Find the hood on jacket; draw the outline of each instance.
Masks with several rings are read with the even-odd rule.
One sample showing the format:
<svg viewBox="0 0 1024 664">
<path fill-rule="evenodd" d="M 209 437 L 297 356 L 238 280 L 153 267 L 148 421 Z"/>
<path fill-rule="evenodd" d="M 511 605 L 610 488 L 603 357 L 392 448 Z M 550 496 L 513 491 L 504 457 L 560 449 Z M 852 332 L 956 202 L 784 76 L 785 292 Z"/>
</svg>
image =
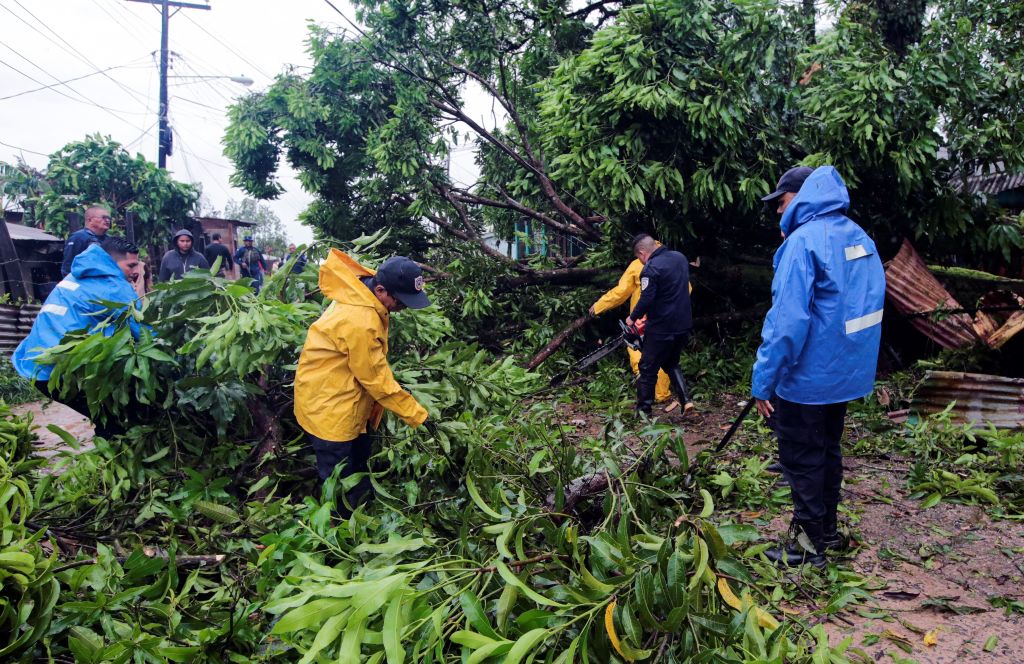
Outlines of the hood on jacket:
<svg viewBox="0 0 1024 664">
<path fill-rule="evenodd" d="M 71 275 L 78 280 L 90 278 L 118 277 L 124 279 L 124 273 L 111 256 L 98 244 L 92 244 L 74 259 L 71 269 Z"/>
<path fill-rule="evenodd" d="M 185 229 L 180 229 L 174 234 L 172 238 L 172 242 L 176 243 L 177 238 L 181 236 L 186 236 L 194 240 L 193 234 L 189 230 Z"/>
<path fill-rule="evenodd" d="M 360 279 L 376 275 L 375 271 L 360 264 L 347 254 L 337 249 L 332 249 L 328 257 L 320 269 L 319 274 L 319 285 L 322 292 L 332 300 L 344 304 L 372 307 L 386 314 L 386 309 Z"/>
<path fill-rule="evenodd" d="M 836 169 L 831 166 L 823 166 L 816 169 L 806 180 L 783 214 L 780 222 L 781 230 L 787 237 L 799 227 L 816 217 L 848 209 L 850 202 L 849 194 L 845 184 Z"/>
</svg>

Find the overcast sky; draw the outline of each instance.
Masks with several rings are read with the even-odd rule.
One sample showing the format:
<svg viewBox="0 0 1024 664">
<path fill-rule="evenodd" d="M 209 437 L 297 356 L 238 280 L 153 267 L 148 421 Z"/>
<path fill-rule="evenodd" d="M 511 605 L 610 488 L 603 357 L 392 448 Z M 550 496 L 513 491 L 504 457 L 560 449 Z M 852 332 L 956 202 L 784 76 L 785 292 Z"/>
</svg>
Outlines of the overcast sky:
<svg viewBox="0 0 1024 664">
<path fill-rule="evenodd" d="M 69 142 L 97 133 L 110 136 L 134 152 L 156 162 L 159 78 L 160 14 L 155 6 L 124 0 L 0 0 L 0 98 L 0 128 L 0 161 L 14 162 L 19 156 L 34 167 L 44 168 L 49 154 Z M 210 10 L 182 9 L 170 19 L 171 76 L 247 76 L 255 81 L 249 89 L 226 79 L 171 78 L 169 113 L 174 132 L 174 155 L 168 158 L 168 168 L 178 180 L 201 183 L 205 197 L 221 212 L 229 199 L 241 200 L 245 194 L 227 184 L 231 168 L 220 143 L 226 123 L 225 109 L 236 95 L 268 87 L 273 77 L 289 65 L 310 66 L 305 47 L 308 19 L 340 29 L 343 19 L 323 0 L 210 0 Z M 298 223 L 297 216 L 311 200 L 290 172 L 282 178 L 287 191 L 278 200 L 269 202 L 294 242 L 308 242 L 312 232 Z M 78 77 L 82 79 L 41 91 L 26 91 Z M 342 0 L 333 3 L 352 17 L 350 7 Z M 202 5 L 206 0 L 189 0 Z"/>
</svg>

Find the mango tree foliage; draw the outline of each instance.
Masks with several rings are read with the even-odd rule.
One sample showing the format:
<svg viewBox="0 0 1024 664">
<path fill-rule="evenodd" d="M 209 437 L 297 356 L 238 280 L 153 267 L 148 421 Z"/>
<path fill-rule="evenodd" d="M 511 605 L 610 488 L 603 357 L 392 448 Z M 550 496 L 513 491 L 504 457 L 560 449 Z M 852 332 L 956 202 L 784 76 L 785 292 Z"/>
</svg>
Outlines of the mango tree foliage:
<svg viewBox="0 0 1024 664">
<path fill-rule="evenodd" d="M 939 5 L 924 25 L 919 42 L 900 55 L 875 28 L 875 16 L 862 8 L 850 9 L 834 28 L 803 56 L 806 66 L 820 66 L 796 101 L 801 120 L 799 140 L 808 152 L 806 164 L 835 163 L 853 189 L 855 212 L 864 224 L 895 240 L 909 235 L 942 250 L 961 253 L 999 252 L 1005 255 L 1024 246 L 1020 223 L 1001 218 L 998 211 L 977 198 L 959 193 L 969 176 L 998 163 L 1011 170 L 1024 166 L 1024 124 L 1020 37 L 1021 5 L 999 0 L 980 2 L 952 2 Z"/>
<path fill-rule="evenodd" d="M 592 213 L 567 194 L 550 178 L 536 132 L 534 85 L 564 56 L 581 49 L 594 27 L 585 18 L 613 13 L 618 3 L 597 3 L 584 10 L 571 10 L 566 2 L 539 7 L 525 1 L 485 5 L 463 2 L 410 2 L 357 4 L 366 30 L 354 35 L 313 28 L 309 43 L 314 65 L 308 75 L 284 74 L 268 91 L 245 98 L 232 108 L 224 145 L 236 168 L 232 182 L 258 198 L 274 197 L 282 191 L 275 175 L 283 155 L 299 173 L 303 186 L 318 196 L 305 218 L 325 234 L 345 238 L 391 226 L 393 247 L 416 254 L 425 250 L 434 229 L 475 246 L 515 271 L 529 272 L 486 245 L 482 237 L 484 226 L 502 224 L 508 237 L 515 222 L 529 220 L 538 227 L 593 240 L 600 238 Z M 483 172 L 480 182 L 458 182 L 449 177 L 448 164 L 454 150 L 474 150 Z M 482 95 L 492 103 L 493 117 L 485 120 L 467 108 L 466 94 Z"/>
<path fill-rule="evenodd" d="M 83 140 L 69 143 L 51 155 L 45 172 L 22 192 L 21 205 L 28 213 L 30 222 L 42 222 L 48 231 L 63 237 L 68 233 L 67 214 L 75 212 L 82 213 L 91 204 L 106 204 L 112 209 L 115 227 L 121 227 L 125 212 L 133 212 L 136 216 L 135 226 L 136 242 L 144 246 L 161 245 L 166 242 L 169 228 L 184 226 L 195 206 L 200 192 L 195 186 L 175 181 L 166 170 L 162 170 L 139 154 L 132 156 L 120 144 L 108 137 L 94 135 Z"/>
<path fill-rule="evenodd" d="M 785 114 L 799 43 L 794 19 L 771 4 L 725 2 L 718 0 L 654 0 L 622 11 L 615 23 L 596 33 L 589 48 L 562 63 L 542 87 L 542 130 L 554 177 L 606 216 L 650 221 L 661 235 L 675 240 L 693 234 L 715 233 L 724 218 L 750 217 L 759 208 L 758 197 L 771 191 L 780 171 L 789 165 L 791 123 Z"/>
</svg>

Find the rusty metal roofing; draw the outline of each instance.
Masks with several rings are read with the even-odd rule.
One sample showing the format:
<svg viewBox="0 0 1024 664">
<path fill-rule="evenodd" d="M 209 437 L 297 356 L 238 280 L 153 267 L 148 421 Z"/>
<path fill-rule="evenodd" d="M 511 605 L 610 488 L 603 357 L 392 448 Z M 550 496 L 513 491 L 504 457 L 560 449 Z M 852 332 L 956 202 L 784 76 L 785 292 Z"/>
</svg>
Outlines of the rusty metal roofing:
<svg viewBox="0 0 1024 664">
<path fill-rule="evenodd" d="M 896 257 L 886 263 L 887 296 L 899 312 L 909 318 L 914 327 L 944 348 L 954 348 L 972 344 L 979 339 L 972 317 L 964 313 L 940 315 L 930 315 L 939 310 L 958 310 L 963 308 L 936 279 L 909 241 L 905 240 Z"/>
<path fill-rule="evenodd" d="M 955 190 L 962 193 L 975 194 L 981 193 L 994 196 L 1002 192 L 1024 187 L 1024 172 L 1007 172 L 1002 162 L 979 168 L 965 179 L 955 178 L 951 182 Z"/>
<path fill-rule="evenodd" d="M 1024 429 L 1024 379 L 962 372 L 929 371 L 915 392 L 909 409 L 919 415 L 924 415 L 940 412 L 955 401 L 952 412 L 956 421 L 984 427 L 990 424 L 1001 429 Z"/>
<path fill-rule="evenodd" d="M 61 238 L 52 235 L 34 227 L 8 222 L 6 222 L 7 229 L 11 239 L 16 241 L 21 240 L 52 242 L 64 242 Z"/>
</svg>

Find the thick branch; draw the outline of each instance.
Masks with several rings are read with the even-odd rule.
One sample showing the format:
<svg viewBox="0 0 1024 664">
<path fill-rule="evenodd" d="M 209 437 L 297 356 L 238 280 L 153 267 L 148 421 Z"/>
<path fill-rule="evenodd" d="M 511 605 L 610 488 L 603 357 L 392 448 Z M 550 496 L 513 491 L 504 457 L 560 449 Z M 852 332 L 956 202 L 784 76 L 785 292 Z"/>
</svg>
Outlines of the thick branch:
<svg viewBox="0 0 1024 664">
<path fill-rule="evenodd" d="M 597 239 L 600 235 L 583 216 L 578 213 L 565 203 L 556 192 L 553 184 L 545 173 L 539 168 L 465 114 L 461 109 L 438 100 L 431 100 L 431 104 L 439 110 L 456 118 L 471 128 L 475 132 L 507 155 L 518 164 L 535 175 L 545 196 L 559 213 L 583 230 L 590 237 Z"/>
<path fill-rule="evenodd" d="M 506 200 L 501 201 L 485 197 L 462 190 L 452 190 L 453 194 L 462 202 L 504 209 L 512 210 L 541 222 L 559 232 L 581 237 L 586 234 L 583 230 L 571 225 L 561 223 L 542 213 L 526 206 L 502 192 Z"/>
<path fill-rule="evenodd" d="M 587 283 L 604 274 L 611 271 L 606 268 L 558 268 L 542 270 L 532 270 L 527 274 L 507 280 L 499 290 L 506 291 L 530 285 L 547 284 L 578 284 Z"/>
<path fill-rule="evenodd" d="M 525 365 L 526 369 L 531 371 L 535 369 L 547 359 L 577 331 L 585 325 L 592 319 L 589 313 L 576 319 L 563 329 L 537 354 Z"/>
</svg>

